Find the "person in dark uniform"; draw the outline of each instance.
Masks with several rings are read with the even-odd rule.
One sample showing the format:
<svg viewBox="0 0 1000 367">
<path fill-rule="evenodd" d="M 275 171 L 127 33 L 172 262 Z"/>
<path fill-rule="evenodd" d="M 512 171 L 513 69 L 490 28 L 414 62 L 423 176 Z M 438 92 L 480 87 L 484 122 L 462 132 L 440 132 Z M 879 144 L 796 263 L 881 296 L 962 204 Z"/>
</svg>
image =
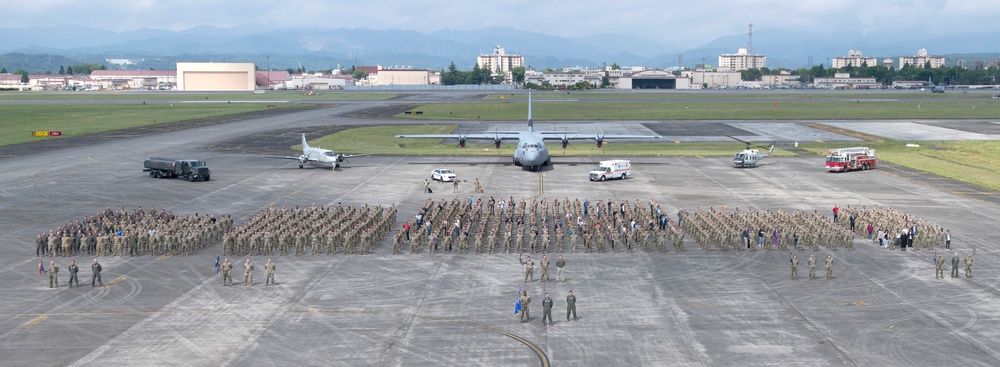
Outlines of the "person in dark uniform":
<svg viewBox="0 0 1000 367">
<path fill-rule="evenodd" d="M 70 273 L 69 286 L 71 288 L 75 286 L 79 287 L 78 279 L 78 275 L 79 267 L 75 264 L 75 260 L 71 260 L 71 264 L 68 267 L 69 275 Z"/>
<path fill-rule="evenodd" d="M 99 264 L 97 259 L 95 258 L 92 265 L 92 287 L 97 286 L 94 284 L 98 284 L 103 288 L 103 282 L 101 276 L 102 266 Z"/>
<path fill-rule="evenodd" d="M 553 304 L 553 300 L 550 297 L 549 293 L 546 293 L 542 303 L 543 307 L 543 320 L 542 322 L 543 326 L 546 325 L 546 320 L 548 320 L 548 324 L 551 325 L 553 321 L 552 319 L 551 312 Z"/>
<path fill-rule="evenodd" d="M 956 251 L 952 260 L 952 266 L 951 277 L 954 278 L 959 278 L 958 267 L 960 263 L 960 259 L 958 254 Z"/>
<path fill-rule="evenodd" d="M 575 322 L 577 319 L 576 308 L 575 306 L 576 298 L 572 290 L 570 290 L 566 299 L 567 305 L 567 310 L 566 319 L 568 323 L 570 316 L 571 312 Z"/>
</svg>

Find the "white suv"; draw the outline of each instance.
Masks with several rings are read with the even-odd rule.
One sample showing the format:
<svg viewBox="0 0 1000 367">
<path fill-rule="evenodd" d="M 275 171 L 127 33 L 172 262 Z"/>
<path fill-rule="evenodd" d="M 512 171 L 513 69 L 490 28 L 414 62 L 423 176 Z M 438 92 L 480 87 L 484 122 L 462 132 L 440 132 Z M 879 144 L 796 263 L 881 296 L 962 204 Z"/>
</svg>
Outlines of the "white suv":
<svg viewBox="0 0 1000 367">
<path fill-rule="evenodd" d="M 432 180 L 445 181 L 453 181 L 456 179 L 456 175 L 451 169 L 443 168 L 439 168 L 432 171 L 431 176 Z"/>
</svg>

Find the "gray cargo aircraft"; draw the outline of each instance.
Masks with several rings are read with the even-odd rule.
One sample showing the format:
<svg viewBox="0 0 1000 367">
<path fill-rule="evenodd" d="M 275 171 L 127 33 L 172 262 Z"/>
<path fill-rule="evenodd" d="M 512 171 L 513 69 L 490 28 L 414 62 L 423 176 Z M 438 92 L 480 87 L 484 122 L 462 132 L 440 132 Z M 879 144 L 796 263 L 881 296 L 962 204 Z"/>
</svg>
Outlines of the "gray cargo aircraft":
<svg viewBox="0 0 1000 367">
<path fill-rule="evenodd" d="M 291 159 L 298 160 L 300 170 L 307 164 L 316 167 L 328 168 L 335 169 L 340 166 L 341 162 L 345 161 L 349 158 L 369 156 L 374 154 L 364 154 L 348 155 L 340 153 L 336 153 L 331 150 L 309 146 L 303 133 L 301 137 L 301 142 L 303 153 L 299 157 L 291 156 L 263 155 L 260 157 L 268 158 Z"/>
<path fill-rule="evenodd" d="M 487 132 L 480 134 L 436 134 L 414 135 L 396 135 L 397 138 L 426 138 L 457 139 L 460 147 L 465 147 L 467 139 L 490 139 L 494 141 L 494 146 L 499 149 L 503 140 L 518 140 L 512 160 L 515 165 L 525 167 L 534 172 L 543 166 L 551 164 L 549 152 L 546 147 L 545 140 L 560 140 L 564 150 L 568 145 L 570 140 L 594 140 L 598 148 L 603 147 L 604 139 L 659 139 L 661 136 L 641 135 L 609 135 L 605 134 L 587 135 L 563 132 L 557 132 L 535 131 L 533 127 L 532 112 L 532 96 L 529 90 L 527 129 L 515 131 L 501 131 Z"/>
</svg>

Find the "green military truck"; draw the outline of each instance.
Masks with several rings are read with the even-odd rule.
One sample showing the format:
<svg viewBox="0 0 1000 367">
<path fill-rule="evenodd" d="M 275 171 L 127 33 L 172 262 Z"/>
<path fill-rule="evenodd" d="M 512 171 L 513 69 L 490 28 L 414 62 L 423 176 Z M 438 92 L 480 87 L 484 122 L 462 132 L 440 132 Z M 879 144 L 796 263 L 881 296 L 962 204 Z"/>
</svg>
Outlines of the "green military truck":
<svg viewBox="0 0 1000 367">
<path fill-rule="evenodd" d="M 211 172 L 204 161 L 198 160 L 179 160 L 170 158 L 156 157 L 150 157 L 144 160 L 144 167 L 143 172 L 149 172 L 150 177 L 155 178 L 173 178 L 178 177 L 186 179 L 191 183 L 198 180 L 209 181 L 211 178 Z"/>
</svg>

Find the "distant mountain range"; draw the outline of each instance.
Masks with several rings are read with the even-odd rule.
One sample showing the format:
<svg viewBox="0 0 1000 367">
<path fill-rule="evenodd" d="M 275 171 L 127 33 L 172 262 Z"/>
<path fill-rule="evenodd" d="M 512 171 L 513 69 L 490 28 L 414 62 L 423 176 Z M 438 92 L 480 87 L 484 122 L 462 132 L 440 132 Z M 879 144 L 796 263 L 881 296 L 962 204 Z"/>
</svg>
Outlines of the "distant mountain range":
<svg viewBox="0 0 1000 367">
<path fill-rule="evenodd" d="M 210 62 L 253 62 L 264 68 L 285 69 L 303 67 L 309 70 L 329 69 L 337 66 L 374 65 L 428 69 L 442 69 L 454 62 L 459 69 L 472 69 L 478 54 L 492 52 L 494 45 L 504 47 L 508 53 L 524 55 L 527 65 L 537 69 L 572 66 L 591 67 L 614 63 L 625 66 L 641 65 L 652 68 L 665 68 L 679 65 L 678 55 L 683 66 L 705 63 L 715 66 L 719 53 L 732 53 L 747 45 L 747 35 L 733 35 L 718 38 L 700 47 L 682 50 L 675 46 L 640 35 L 626 34 L 601 34 L 576 37 L 562 37 L 504 27 L 494 27 L 471 31 L 444 30 L 431 33 L 401 30 L 342 29 L 326 30 L 304 28 L 264 31 L 248 27 L 220 28 L 205 26 L 179 31 L 152 29 L 117 32 L 82 26 L 55 26 L 24 28 L 0 28 L 0 65 L 9 71 L 24 69 L 32 72 L 57 71 L 59 67 L 82 63 L 107 63 L 105 59 L 129 59 L 133 64 L 109 65 L 109 68 L 172 70 L 177 61 Z M 1000 34 L 985 34 L 945 37 L 922 40 L 878 37 L 873 35 L 841 34 L 836 37 L 804 32 L 771 31 L 763 29 L 754 32 L 753 52 L 767 55 L 769 68 L 808 68 L 810 55 L 814 65 L 828 63 L 828 58 L 846 55 L 849 49 L 861 50 L 865 56 L 881 58 L 915 55 L 918 48 L 927 48 L 931 54 L 959 58 L 964 54 L 993 58 L 999 50 L 991 49 Z"/>
</svg>

